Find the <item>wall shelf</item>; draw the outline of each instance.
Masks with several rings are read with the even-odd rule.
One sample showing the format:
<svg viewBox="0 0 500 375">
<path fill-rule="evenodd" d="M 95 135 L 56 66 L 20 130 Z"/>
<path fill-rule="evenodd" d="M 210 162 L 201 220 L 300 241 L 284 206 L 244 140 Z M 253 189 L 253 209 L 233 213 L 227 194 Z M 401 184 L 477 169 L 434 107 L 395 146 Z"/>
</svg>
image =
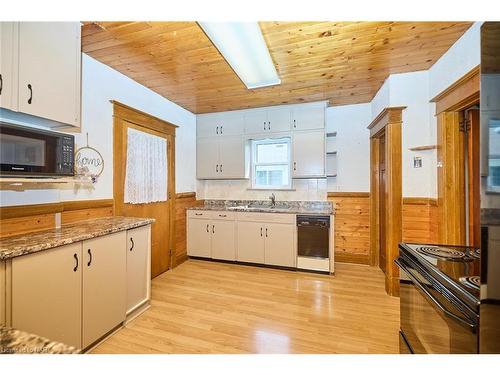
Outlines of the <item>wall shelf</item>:
<svg viewBox="0 0 500 375">
<path fill-rule="evenodd" d="M 412 147 L 408 149 L 411 151 L 423 151 L 437 149 L 437 145 L 424 145 L 426 146 L 422 146 Z"/>
</svg>

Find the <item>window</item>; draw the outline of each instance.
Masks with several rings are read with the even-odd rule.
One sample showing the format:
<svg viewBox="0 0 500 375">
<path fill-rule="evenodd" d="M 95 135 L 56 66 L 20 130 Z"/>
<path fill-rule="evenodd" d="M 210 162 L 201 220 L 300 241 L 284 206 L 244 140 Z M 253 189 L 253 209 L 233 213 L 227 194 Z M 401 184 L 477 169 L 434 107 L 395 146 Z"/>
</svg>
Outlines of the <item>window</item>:
<svg viewBox="0 0 500 375">
<path fill-rule="evenodd" d="M 261 189 L 286 189 L 291 188 L 290 167 L 290 138 L 282 138 L 278 139 L 274 139 L 256 140 L 252 141 L 252 188 Z"/>
</svg>

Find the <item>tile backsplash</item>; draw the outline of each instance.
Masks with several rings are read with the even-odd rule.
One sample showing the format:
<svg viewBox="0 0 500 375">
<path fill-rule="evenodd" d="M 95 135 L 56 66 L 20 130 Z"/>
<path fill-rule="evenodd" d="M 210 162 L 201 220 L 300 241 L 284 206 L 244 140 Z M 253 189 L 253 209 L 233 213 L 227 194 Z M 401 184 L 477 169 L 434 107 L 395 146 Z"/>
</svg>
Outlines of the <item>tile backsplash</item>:
<svg viewBox="0 0 500 375">
<path fill-rule="evenodd" d="M 299 179 L 293 180 L 292 186 L 292 190 L 254 190 L 250 189 L 250 180 L 198 180 L 197 195 L 199 199 L 214 199 L 237 200 L 266 200 L 273 191 L 277 200 L 300 201 L 321 201 L 327 199 L 327 181 L 325 177 L 322 179 Z"/>
</svg>

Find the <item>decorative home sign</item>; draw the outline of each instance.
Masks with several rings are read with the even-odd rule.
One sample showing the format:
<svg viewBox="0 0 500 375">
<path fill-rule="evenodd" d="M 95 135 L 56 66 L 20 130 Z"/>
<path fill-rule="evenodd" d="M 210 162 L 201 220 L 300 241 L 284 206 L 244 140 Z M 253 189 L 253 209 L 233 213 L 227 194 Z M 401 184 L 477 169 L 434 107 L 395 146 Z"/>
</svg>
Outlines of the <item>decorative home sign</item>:
<svg viewBox="0 0 500 375">
<path fill-rule="evenodd" d="M 101 175 L 104 169 L 104 160 L 102 156 L 98 150 L 94 148 L 89 146 L 88 139 L 88 132 L 87 135 L 87 145 L 78 149 L 75 154 L 75 173 L 79 176 L 91 177 L 92 183 L 97 183 L 97 178 Z"/>
</svg>

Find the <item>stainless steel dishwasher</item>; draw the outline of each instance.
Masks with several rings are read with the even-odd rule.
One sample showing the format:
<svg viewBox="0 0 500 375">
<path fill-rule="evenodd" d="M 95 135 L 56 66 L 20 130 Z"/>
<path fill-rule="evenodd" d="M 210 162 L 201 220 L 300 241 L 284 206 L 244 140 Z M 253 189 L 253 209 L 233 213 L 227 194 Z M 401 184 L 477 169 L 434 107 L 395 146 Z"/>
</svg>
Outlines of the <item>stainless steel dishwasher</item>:
<svg viewBox="0 0 500 375">
<path fill-rule="evenodd" d="M 330 243 L 330 216 L 302 215 L 297 215 L 296 221 L 297 225 L 298 268 L 309 270 L 329 272 Z"/>
</svg>

